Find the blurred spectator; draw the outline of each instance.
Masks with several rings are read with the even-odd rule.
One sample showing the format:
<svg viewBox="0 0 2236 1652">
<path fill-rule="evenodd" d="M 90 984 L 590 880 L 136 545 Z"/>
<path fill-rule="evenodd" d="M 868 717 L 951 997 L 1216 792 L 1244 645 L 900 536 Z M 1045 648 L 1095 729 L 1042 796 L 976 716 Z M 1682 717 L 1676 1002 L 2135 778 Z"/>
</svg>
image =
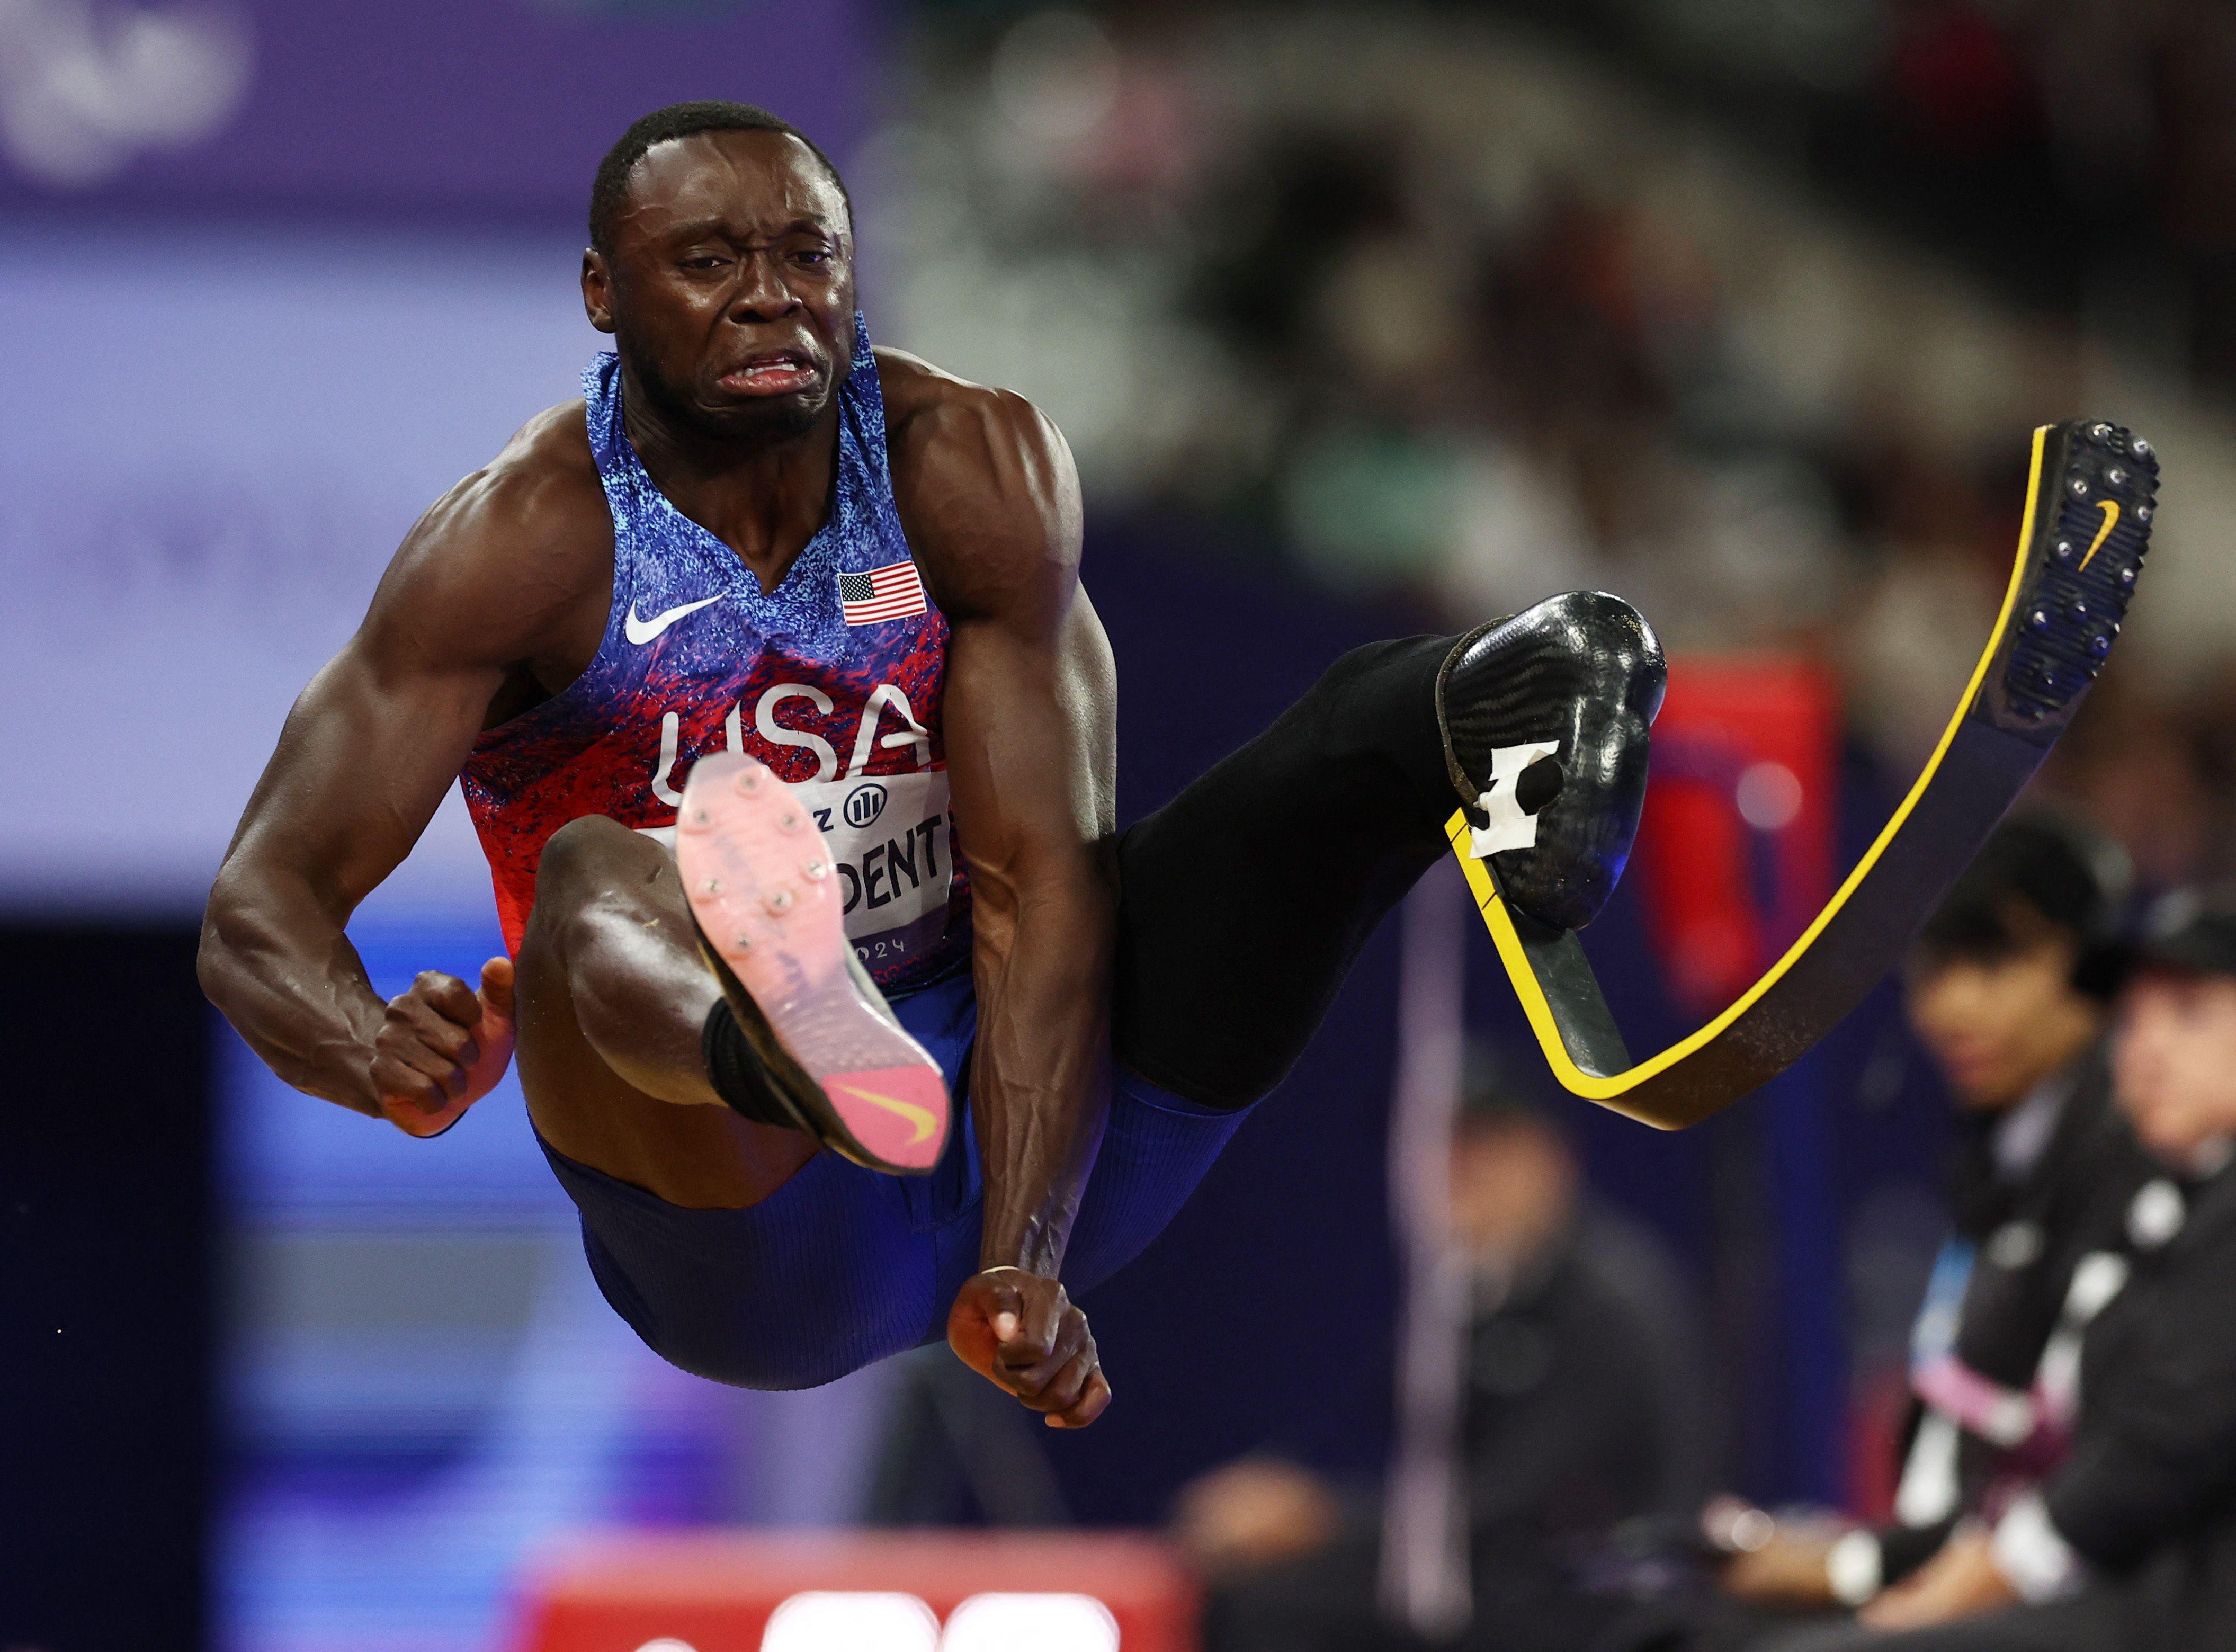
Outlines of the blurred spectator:
<svg viewBox="0 0 2236 1652">
<path fill-rule="evenodd" d="M 2105 685 L 2110 691 L 2087 702 L 2069 747 L 2054 754 L 2053 782 L 2130 851 L 2143 890 L 2158 894 L 2229 872 L 2232 782 L 2236 780 L 2226 727 L 2227 679 L 2225 667 L 2217 678 L 2185 697 L 2153 695 L 2125 675 Z"/>
<path fill-rule="evenodd" d="M 1675 1517 L 1697 1506 L 1707 1466 L 1697 1351 L 1674 1266 L 1654 1239 L 1597 1207 L 1582 1188 L 1576 1157 L 1555 1122 L 1534 1107 L 1496 1094 L 1476 1094 L 1463 1106 L 1451 1155 L 1453 1234 L 1471 1263 L 1475 1285 L 1460 1435 L 1476 1613 L 1463 1648 L 1584 1649 L 1634 1609 L 1626 1594 L 1595 1586 L 1619 1526 L 1629 1519 Z M 1205 1652 L 1396 1652 L 1421 1643 L 1377 1615 L 1378 1524 L 1372 1510 L 1292 1464 L 1255 1459 L 1230 1465 L 1195 1483 L 1179 1500 L 1176 1535 L 1213 1585 L 1205 1624 Z"/>
<path fill-rule="evenodd" d="M 2134 365 L 2182 358 L 2236 382 L 2236 192 L 2215 191 L 2235 147 L 2236 23 L 2222 3 L 1860 0 L 1816 7 L 1760 0 L 1509 0 L 1483 8 L 1115 6 L 946 13 L 916 58 L 918 93 L 868 177 L 908 221 L 910 258 L 890 272 L 909 347 L 1035 397 L 1067 431 L 1096 503 L 1218 518 L 1235 543 L 1292 556 L 1326 583 L 1410 595 L 1458 626 L 1578 586 L 1617 589 L 1647 611 L 1674 652 L 1791 648 L 1833 664 L 1864 743 L 1897 776 L 1930 752 L 2003 597 L 2024 490 L 2023 431 L 2107 395 L 2155 422 L 2193 513 L 2162 523 L 2194 613 L 2220 592 L 2203 503 L 2236 477 L 2236 431 L 2200 404 L 2143 397 Z M 2103 686 L 2046 783 L 2127 844 L 2153 889 L 2219 875 L 2236 787 L 2208 685 L 2226 642 L 2144 594 Z M 2049 320 L 1949 279 L 1947 250 L 1969 248 L 2065 309 Z M 1748 109 L 1809 140 L 1779 168 L 1746 143 Z M 1859 233 L 1856 207 L 1912 231 L 1912 243 Z M 1586 54 L 1498 15 L 1525 13 L 1590 45 Z M 1842 195 L 1799 188 L 1815 168 L 1858 184 Z"/>
<path fill-rule="evenodd" d="M 2045 1413 L 2036 1379 L 2082 1258 L 2116 1242 L 2130 1198 L 2151 1170 L 2112 1103 L 2103 1036 L 2122 964 L 2117 937 L 2128 879 L 2123 856 L 2110 842 L 2055 815 L 2020 814 L 2001 826 L 1924 928 L 1906 977 L 1908 1014 L 1962 1109 L 1949 1190 L 1956 1232 L 1943 1247 L 1912 1333 L 1912 1406 L 1892 1524 L 1872 1532 L 1828 1517 L 1756 1519 L 1722 1579 L 1729 1595 L 1767 1607 L 1822 1610 L 1858 1607 L 1910 1576 L 1948 1542 L 1960 1518 L 1997 1508 L 2035 1482 L 2062 1453 L 2065 1440 Z"/>
<path fill-rule="evenodd" d="M 2226 897 L 2184 911 L 2147 946 L 2114 1049 L 2113 1076 L 2121 1107 L 2160 1170 L 2129 1201 L 2118 1248 L 2095 1252 L 2076 1270 L 2064 1318 L 2081 1330 L 2076 1365 L 2046 1360 L 2039 1388 L 2050 1426 L 2072 1429 L 2072 1447 L 2036 1491 L 2017 1497 L 1988 1524 L 1962 1528 L 1930 1564 L 1864 1613 L 1864 1625 L 1805 1634 L 1779 1643 L 1780 1652 L 2183 1652 L 2236 1642 L 2236 901 Z"/>
</svg>

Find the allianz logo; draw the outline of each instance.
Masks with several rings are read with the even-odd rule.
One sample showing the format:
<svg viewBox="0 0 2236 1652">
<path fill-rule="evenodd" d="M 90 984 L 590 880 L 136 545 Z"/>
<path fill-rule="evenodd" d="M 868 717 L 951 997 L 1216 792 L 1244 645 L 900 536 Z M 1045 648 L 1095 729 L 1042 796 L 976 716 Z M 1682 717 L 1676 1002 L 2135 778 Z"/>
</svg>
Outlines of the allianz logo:
<svg viewBox="0 0 2236 1652">
<path fill-rule="evenodd" d="M 847 794 L 841 806 L 841 813 L 847 824 L 857 828 L 864 828 L 874 824 L 883 813 L 888 795 L 885 788 L 873 781 L 865 781 Z"/>
</svg>

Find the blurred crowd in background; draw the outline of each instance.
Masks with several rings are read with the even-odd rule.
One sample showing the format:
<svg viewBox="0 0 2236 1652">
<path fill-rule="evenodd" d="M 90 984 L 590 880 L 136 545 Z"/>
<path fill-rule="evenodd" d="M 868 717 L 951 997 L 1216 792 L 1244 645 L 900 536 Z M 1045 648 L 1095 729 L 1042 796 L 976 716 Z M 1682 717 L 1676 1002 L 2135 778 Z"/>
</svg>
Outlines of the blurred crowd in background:
<svg viewBox="0 0 2236 1652">
<path fill-rule="evenodd" d="M 1583 584 L 1634 599 L 1676 653 L 1787 648 L 1838 665 L 1853 728 L 1899 774 L 1928 750 L 2003 594 L 2023 491 L 2022 431 L 2072 407 L 2112 405 L 2182 461 L 2165 543 L 2187 567 L 2147 593 L 2125 648 L 2050 780 L 2126 841 L 2155 887 L 2227 868 L 2236 756 L 2220 717 L 2233 667 L 2216 604 L 2232 576 L 2182 547 L 2207 542 L 2196 507 L 2236 490 L 2236 427 L 2220 409 L 2236 372 L 2222 293 L 2236 267 L 2236 20 L 2216 4 L 1604 0 L 1593 5 L 924 7 L 914 15 L 898 109 L 858 161 L 869 253 L 898 341 L 1034 395 L 1068 431 L 1099 508 L 1210 515 L 1338 590 L 1406 593 L 1455 624 Z"/>
<path fill-rule="evenodd" d="M 592 347 L 570 287 L 591 164 L 629 118 L 673 97 L 746 96 L 802 122 L 840 160 L 859 211 L 865 304 L 876 339 L 1039 402 L 1077 452 L 1090 510 L 1087 579 L 1119 644 L 1128 818 L 1259 726 L 1342 648 L 1395 629 L 1455 628 L 1579 585 L 1632 598 L 1680 662 L 1772 661 L 1834 681 L 1842 826 L 1876 826 L 1937 738 L 2004 598 L 2035 425 L 2096 412 L 2132 424 L 2167 460 L 2154 558 L 2121 647 L 2037 790 L 2127 852 L 2129 921 L 2157 894 L 2236 873 L 2236 11 L 2213 0 L 1544 0 L 1329 4 L 420 0 L 372 11 L 329 0 L 0 0 L 0 273 L 27 325 L 0 431 L 0 559 L 22 601 L 0 615 L 0 673 L 29 781 L 0 795 L 0 898 L 21 971 L 76 944 L 87 982 L 187 949 L 208 872 L 292 693 L 341 639 L 412 514 L 571 384 Z M 1123 1382 L 1106 1422 L 1054 1445 L 937 1348 L 808 1395 L 736 1394 L 662 1366 L 602 1307 L 510 1088 L 431 1152 L 284 1089 L 223 1037 L 192 1064 L 95 1030 L 31 1088 L 85 1094 L 86 1226 L 1 1280 L 2 1385 L 31 1372 L 90 1407 L 49 1453 L 87 1496 L 176 1467 L 182 1580 L 236 1652 L 459 1652 L 493 1644 L 525 1557 L 558 1530 L 728 1524 L 1163 1524 L 1208 1583 L 1211 1652 L 1391 1643 L 1450 1624 L 1449 1593 L 1393 1572 L 1384 1470 L 1414 1445 L 1391 1396 L 1402 1298 L 1383 1171 L 1398 964 L 1384 937 L 1319 1046 L 1161 1245 L 1088 1304 Z M 1678 1139 L 1547 1097 L 1494 967 L 1478 957 L 1467 1016 L 1493 1044 L 1452 1133 L 1451 1214 L 1469 1264 L 1463 1394 L 1445 1445 L 1479 1639 L 1720 1649 L 1867 1595 L 1833 1546 L 1905 1524 L 1897 1499 L 1934 1404 L 1913 1381 L 1957 1323 L 1943 1234 L 1984 1247 L 2008 1224 L 1997 1122 L 2085 1058 L 2102 1120 L 2103 1004 L 2058 976 L 2065 1041 L 1967 1114 L 1952 1056 L 1883 996 L 1780 1090 Z M 478 958 L 492 939 L 483 872 L 454 808 L 352 932 L 378 981 Z M 1646 852 L 1588 943 L 1627 1029 L 1700 1017 L 1653 925 L 1659 865 Z M 160 1107 L 210 1163 L 177 1241 L 139 1232 L 185 1178 L 168 1144 L 128 1212 L 105 1181 L 133 1106 Z M 165 1367 L 201 1384 L 163 1412 L 135 1326 L 121 1323 L 89 1389 L 85 1302 L 128 1308 L 141 1287 L 199 1328 Z M 2038 1441 L 1950 1477 L 1964 1515 L 1996 1517 L 2065 1461 Z M 120 730 L 162 809 L 102 812 L 53 799 Z M 2089 951 L 2098 926 L 2035 892 L 2046 927 L 1943 946 L 1938 962 Z M 42 1558 L 0 1568 L 0 1603 L 72 1596 L 70 1526 L 16 1509 Z M 1244 1285 L 1230 1311 L 1172 1334 L 1179 1258 Z M 60 1127 L 26 1115 L 0 1149 L 27 1222 L 66 1201 L 21 1168 Z M 2134 1144 L 2089 1161 L 2125 1223 Z M 2028 1391 L 2055 1324 L 1999 1366 L 2002 1387 Z M 1258 1389 L 1201 1382 L 1273 1347 Z M 193 1412 L 215 1444 L 189 1464 L 172 1419 Z"/>
<path fill-rule="evenodd" d="M 1228 556 L 1281 560 L 1340 597 L 1395 600 L 1455 626 L 1578 585 L 1621 590 L 1652 618 L 1676 658 L 1783 655 L 1832 668 L 1853 752 L 1890 796 L 1929 752 L 2003 599 L 2025 497 L 2024 429 L 2101 404 L 2178 456 L 2154 579 L 2120 656 L 2040 786 L 2129 856 L 2095 918 L 2051 912 L 2077 955 L 2160 894 L 2236 872 L 2236 750 L 2224 708 L 2236 685 L 2235 573 L 2213 506 L 2236 500 L 2236 14 L 2207 3 L 1517 0 L 1409 7 L 920 7 L 897 108 L 857 161 L 870 253 L 898 343 L 1034 396 L 1068 431 L 1097 510 L 1159 527 L 1210 521 Z M 1964 1542 L 1928 1562 L 1959 1519 L 2000 1516 L 2065 1450 L 1956 1469 L 1937 1491 L 1931 1400 L 1863 1430 L 1851 1505 L 1934 1535 L 1892 1538 L 1867 1588 L 1825 1562 L 1847 1525 L 1808 1514 L 1728 1574 L 1731 1603 L 1673 1625 L 1610 1603 L 1656 1598 L 1720 1469 L 1708 1360 L 1671 1258 L 1580 1189 L 1573 1147 L 1512 1095 L 1478 1094 L 1458 1129 L 1453 1215 L 1483 1263 L 1459 1441 L 1475 1589 L 1470 1646 L 1766 1645 L 1786 1612 L 1838 1614 L 1922 1571 L 1879 1624 L 1950 1617 Z M 1947 951 L 1913 984 L 1912 1015 L 1965 1108 L 1968 1162 L 1946 1188 L 1956 1234 L 1923 1305 L 1898 1282 L 1912 1378 L 1955 1339 L 1970 1260 L 2061 1175 L 2116 1227 L 2145 1173 L 2101 1095 L 2104 979 L 2013 1012 L 1986 996 L 1933 1022 L 1926 994 Z M 1292 1462 L 1258 1458 L 1199 1479 L 1180 1503 L 1175 1530 L 1220 1587 L 1207 1628 L 1218 1649 L 1404 1645 L 1389 1514 Z M 2002 967 L 2044 940 L 1983 941 L 2009 917 L 2008 886 L 1950 918 L 1958 956 Z M 1961 1070 L 2013 1013 L 2045 1030 L 2019 1080 Z M 2029 1392 L 2055 1311 L 1983 1359 L 2010 1393 Z M 2046 1171 L 2044 1093 L 2080 1083 Z M 2074 1646 L 2145 1643 L 2158 1629 L 2066 1629 Z M 1973 1275 L 1999 1336 L 1993 1257 Z M 2029 1101 L 2035 1149 L 2005 1144 Z M 2225 1602 L 2181 1632 L 2226 1632 Z M 2068 1277 L 2026 1287 L 2062 1302 Z"/>
</svg>

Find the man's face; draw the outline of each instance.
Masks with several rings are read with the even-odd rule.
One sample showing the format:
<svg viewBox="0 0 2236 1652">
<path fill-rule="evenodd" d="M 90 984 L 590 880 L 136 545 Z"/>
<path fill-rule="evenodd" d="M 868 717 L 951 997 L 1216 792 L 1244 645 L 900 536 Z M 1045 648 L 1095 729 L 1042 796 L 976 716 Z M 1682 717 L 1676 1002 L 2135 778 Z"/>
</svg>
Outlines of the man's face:
<svg viewBox="0 0 2236 1652">
<path fill-rule="evenodd" d="M 2060 936 L 2039 938 L 1996 958 L 1925 957 L 1914 963 L 1907 980 L 1906 1004 L 1913 1027 L 1937 1061 L 1961 1105 L 1972 1109 L 1997 1110 L 2019 1102 L 2037 1083 L 2069 1061 L 2097 1030 L 2100 1011 L 2070 984 L 2076 956 L 2073 944 Z"/>
<path fill-rule="evenodd" d="M 661 415 L 716 439 L 773 440 L 805 432 L 830 405 L 851 365 L 854 305 L 851 223 L 844 199 L 826 168 L 806 145 L 784 133 L 738 131 L 697 135 L 654 145 L 632 169 L 626 196 L 615 214 L 610 254 L 586 253 L 582 286 L 592 325 L 615 334 L 623 362 Z"/>
<path fill-rule="evenodd" d="M 2119 1102 L 2146 1147 L 2176 1167 L 2187 1165 L 2206 1143 L 2236 1134 L 2236 980 L 2224 976 L 2151 973 L 2140 977 L 2127 993 L 2114 1050 L 2114 1079 Z"/>
</svg>

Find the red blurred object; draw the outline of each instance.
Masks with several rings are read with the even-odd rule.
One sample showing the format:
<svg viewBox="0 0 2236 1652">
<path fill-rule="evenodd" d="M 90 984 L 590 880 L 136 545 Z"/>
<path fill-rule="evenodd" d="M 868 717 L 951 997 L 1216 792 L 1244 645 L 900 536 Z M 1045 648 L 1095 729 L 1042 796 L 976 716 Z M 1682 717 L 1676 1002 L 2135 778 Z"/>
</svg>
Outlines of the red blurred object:
<svg viewBox="0 0 2236 1652">
<path fill-rule="evenodd" d="M 595 1535 L 573 1541 L 535 1568 L 524 1587 L 516 1652 L 635 1652 L 650 1642 L 679 1641 L 697 1652 L 760 1652 L 767 1621 L 783 1602 L 806 1592 L 896 1593 L 917 1596 L 944 1622 L 965 1599 L 983 1594 L 1079 1594 L 1102 1601 L 1117 1623 L 1121 1652 L 1195 1652 L 1198 1601 L 1194 1583 L 1167 1545 L 1145 1537 L 994 1533 L 695 1533 Z"/>
<path fill-rule="evenodd" d="M 1681 658 L 1671 661 L 1667 696 L 1653 732 L 1653 763 L 1636 851 L 1647 926 L 1674 995 L 1703 1016 L 1720 1010 L 1742 992 L 1816 915 L 1832 890 L 1835 870 L 1840 716 L 1838 688 L 1829 674 L 1805 659 Z"/>
<path fill-rule="evenodd" d="M 1970 157 L 1999 154 L 2027 137 L 2038 122 L 2035 89 L 2015 40 L 1976 5 L 1916 0 L 1899 23 L 1884 65 L 1887 88 L 1918 135 L 1935 147 Z"/>
<path fill-rule="evenodd" d="M 1848 1443 L 1848 1513 L 1869 1524 L 1880 1525 L 1892 1518 L 1906 1429 L 1914 1403 L 1906 1366 L 1897 1361 L 1866 1375 L 1857 1384 L 1858 1399 L 1851 1411 Z"/>
</svg>

